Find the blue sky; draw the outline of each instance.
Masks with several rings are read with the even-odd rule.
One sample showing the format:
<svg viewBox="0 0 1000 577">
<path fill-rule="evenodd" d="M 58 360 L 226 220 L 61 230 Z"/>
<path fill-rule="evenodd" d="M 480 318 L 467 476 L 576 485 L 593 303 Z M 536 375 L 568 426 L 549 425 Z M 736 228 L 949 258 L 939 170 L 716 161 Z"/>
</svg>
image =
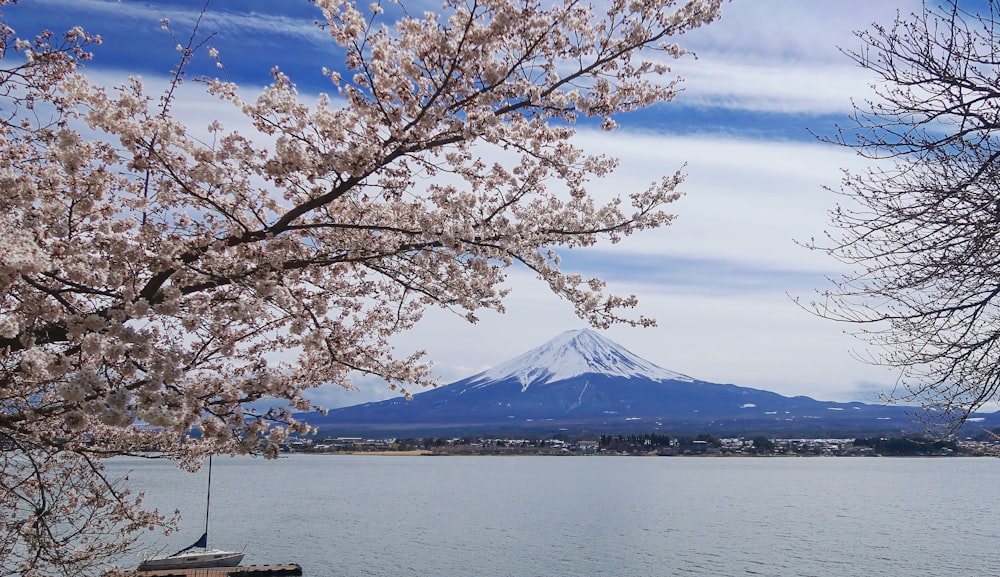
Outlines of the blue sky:
<svg viewBox="0 0 1000 577">
<path fill-rule="evenodd" d="M 582 127 L 577 138 L 588 149 L 621 157 L 622 169 L 592 187 L 596 195 L 626 194 L 686 165 L 685 197 L 672 206 L 678 217 L 674 225 L 628 239 L 620 244 L 565 255 L 565 269 L 605 278 L 614 292 L 639 295 L 643 314 L 657 318 L 659 327 L 647 329 L 615 327 L 605 334 L 653 363 L 707 381 L 736 384 L 825 400 L 875 400 L 876 393 L 892 388 L 896 373 L 855 360 L 865 354 L 862 343 L 843 333 L 848 327 L 814 317 L 795 304 L 793 296 L 808 300 L 843 269 L 829 258 L 795 244 L 824 234 L 827 212 L 839 198 L 823 188 L 838 186 L 841 168 L 860 169 L 865 163 L 850 151 L 819 143 L 809 132 L 826 133 L 847 120 L 852 101 L 869 97 L 871 78 L 837 50 L 860 46 L 853 32 L 920 9 L 918 0 L 845 0 L 819 2 L 798 0 L 738 0 L 725 5 L 723 20 L 679 39 L 698 58 L 679 61 L 674 70 L 686 79 L 677 100 L 620 119 L 621 130 L 609 136 Z M 151 87 L 162 83 L 176 59 L 173 40 L 161 29 L 160 18 L 169 18 L 176 33 L 186 39 L 202 1 L 25 0 L 4 10 L 13 28 L 28 36 L 43 26 L 60 31 L 79 24 L 105 38 L 87 72 L 98 81 L 117 82 L 126 74 L 140 74 Z M 306 0 L 214 0 L 202 24 L 225 63 L 229 77 L 250 92 L 268 80 L 268 71 L 276 64 L 294 79 L 306 97 L 329 89 L 319 70 L 338 67 L 333 44 L 311 23 L 322 15 Z M 441 382 L 451 382 L 496 365 L 566 330 L 584 327 L 567 306 L 524 271 L 512 270 L 507 315 L 484 313 L 476 326 L 441 311 L 430 311 L 419 328 L 395 340 L 400 353 L 426 348 Z M 218 116 L 234 127 L 240 116 L 189 84 L 176 111 L 196 125 Z M 392 396 L 382 383 L 360 380 L 357 391 L 323 390 L 312 395 L 330 407 Z M 203 54 L 191 73 L 216 75 L 214 64 Z"/>
</svg>

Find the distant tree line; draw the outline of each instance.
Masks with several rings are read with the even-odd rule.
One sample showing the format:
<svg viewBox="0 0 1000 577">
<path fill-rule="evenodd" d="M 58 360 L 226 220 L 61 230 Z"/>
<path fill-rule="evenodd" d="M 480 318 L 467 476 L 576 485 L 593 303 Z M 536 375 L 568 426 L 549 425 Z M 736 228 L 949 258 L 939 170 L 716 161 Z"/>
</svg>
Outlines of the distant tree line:
<svg viewBox="0 0 1000 577">
<path fill-rule="evenodd" d="M 774 453 L 776 449 L 776 445 L 774 441 L 765 436 L 761 435 L 762 436 L 756 436 L 751 439 L 752 445 L 752 452 L 755 454 L 769 454 Z"/>
<path fill-rule="evenodd" d="M 874 453 L 884 455 L 902 456 L 907 455 L 922 455 L 939 454 L 945 452 L 958 452 L 959 448 L 956 442 L 940 440 L 934 441 L 922 438 L 856 438 L 853 443 L 857 448 L 863 446 L 872 448 Z"/>
</svg>

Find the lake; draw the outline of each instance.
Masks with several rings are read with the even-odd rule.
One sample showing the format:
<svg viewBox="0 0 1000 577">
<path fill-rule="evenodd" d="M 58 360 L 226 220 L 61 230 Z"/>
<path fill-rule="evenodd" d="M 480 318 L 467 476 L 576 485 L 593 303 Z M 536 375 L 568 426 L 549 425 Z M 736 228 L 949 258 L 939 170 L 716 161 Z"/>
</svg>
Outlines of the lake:
<svg viewBox="0 0 1000 577">
<path fill-rule="evenodd" d="M 1000 458 L 856 458 L 544 457 L 293 456 L 274 461 L 246 458 L 214 459 L 210 546 L 247 549 L 244 563 L 300 563 L 307 577 L 418 577 L 725 576 L 740 575 L 841 577 L 975 575 L 1000 575 L 997 545 L 1000 540 Z M 172 552 L 196 540 L 203 528 L 206 475 L 179 472 L 171 462 L 116 458 L 108 466 L 146 489 L 148 503 L 169 511 L 179 507 L 186 514 L 178 534 L 147 540 L 148 546 Z"/>
</svg>

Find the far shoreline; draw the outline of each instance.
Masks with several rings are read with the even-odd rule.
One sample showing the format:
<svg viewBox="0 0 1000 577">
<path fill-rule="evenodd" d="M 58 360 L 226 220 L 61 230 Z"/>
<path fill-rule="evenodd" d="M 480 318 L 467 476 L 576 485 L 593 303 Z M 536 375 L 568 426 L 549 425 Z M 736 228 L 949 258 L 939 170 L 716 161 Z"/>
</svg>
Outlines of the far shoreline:
<svg viewBox="0 0 1000 577">
<path fill-rule="evenodd" d="M 484 453 L 439 452 L 420 450 L 408 451 L 346 451 L 282 453 L 282 457 L 293 455 L 324 456 L 370 456 L 374 457 L 395 456 L 476 457 L 639 457 L 644 458 L 653 457 L 676 458 L 909 458 L 999 457 L 1000 455 L 981 453 L 958 453 L 946 455 L 936 454 L 898 455 L 867 454 L 859 455 L 842 455 L 795 453 L 752 454 L 746 453 L 726 453 L 682 454 L 666 455 L 654 453 L 533 453 L 526 452 Z"/>
</svg>

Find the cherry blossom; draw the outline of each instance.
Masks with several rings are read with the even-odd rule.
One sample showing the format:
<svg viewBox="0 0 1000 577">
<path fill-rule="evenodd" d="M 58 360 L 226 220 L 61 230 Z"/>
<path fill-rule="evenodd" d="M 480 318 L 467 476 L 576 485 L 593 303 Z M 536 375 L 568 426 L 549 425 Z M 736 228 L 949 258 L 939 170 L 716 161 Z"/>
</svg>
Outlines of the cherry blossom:
<svg viewBox="0 0 1000 577">
<path fill-rule="evenodd" d="M 474 322 L 484 308 L 503 312 L 507 270 L 524 265 L 593 326 L 651 325 L 652 319 L 629 315 L 637 297 L 607 294 L 604 282 L 560 270 L 559 251 L 618 240 L 672 222 L 666 207 L 679 197 L 680 172 L 629 195 L 602 203 L 587 191 L 591 181 L 612 176 L 616 159 L 588 154 L 573 143 L 574 123 L 590 119 L 612 131 L 615 115 L 673 99 L 678 81 L 669 77 L 669 61 L 684 55 L 676 37 L 719 17 L 721 0 L 641 0 L 593 5 L 576 1 L 447 0 L 438 13 L 414 13 L 338 0 L 315 0 L 330 38 L 344 57 L 326 70 L 331 92 L 317 100 L 300 97 L 293 80 L 275 68 L 271 85 L 255 96 L 222 79 L 184 86 L 205 89 L 246 116 L 246 127 L 190 126 L 171 112 L 197 42 L 179 43 L 180 60 L 167 93 L 152 97 L 137 78 L 117 87 L 96 85 L 81 67 L 100 38 L 78 29 L 25 41 L 0 22 L 0 241 L 6 249 L 0 259 L 0 463 L 0 575 L 94 574 L 107 569 L 141 530 L 171 525 L 161 515 L 141 509 L 141 498 L 105 476 L 100 460 L 113 455 L 157 454 L 195 469 L 207 454 L 259 452 L 273 457 L 286 434 L 309 432 L 291 413 L 314 409 L 303 393 L 325 383 L 349 387 L 353 375 L 376 375 L 403 393 L 433 383 L 421 351 L 396 353 L 389 340 L 414 326 L 429 307 L 441 307 Z M 204 51 L 222 67 L 224 55 L 207 46 Z M 261 409 L 260 400 L 284 401 L 278 408 Z"/>
</svg>

